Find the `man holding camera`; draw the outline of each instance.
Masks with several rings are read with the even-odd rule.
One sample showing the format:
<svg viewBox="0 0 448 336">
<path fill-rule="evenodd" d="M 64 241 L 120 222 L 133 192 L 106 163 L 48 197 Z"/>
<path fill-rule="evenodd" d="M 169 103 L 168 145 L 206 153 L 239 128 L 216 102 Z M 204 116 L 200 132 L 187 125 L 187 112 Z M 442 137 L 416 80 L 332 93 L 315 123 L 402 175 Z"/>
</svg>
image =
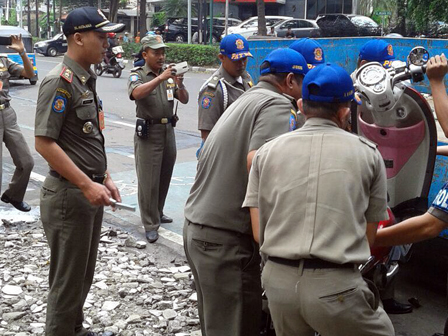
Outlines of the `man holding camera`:
<svg viewBox="0 0 448 336">
<path fill-rule="evenodd" d="M 146 233 L 146 239 L 153 244 L 158 238 L 158 229 L 161 223 L 171 223 L 172 219 L 163 214 L 163 210 L 176 158 L 176 148 L 174 128 L 178 119 L 177 115 L 174 111 L 174 97 L 184 104 L 188 103 L 189 95 L 183 83 L 183 75 L 176 76 L 176 71 L 171 65 L 164 69 L 165 55 L 165 45 L 160 35 L 147 35 L 141 41 L 145 64 L 140 67 L 132 68 L 128 83 L 128 93 L 131 100 L 135 100 L 137 117 L 136 134 L 134 138 L 135 157 L 138 182 L 138 197 L 141 217 Z"/>
<path fill-rule="evenodd" d="M 30 206 L 23 200 L 34 163 L 29 148 L 21 131 L 17 123 L 17 116 L 10 104 L 11 97 L 9 95 L 9 78 L 12 76 L 22 76 L 28 78 L 34 77 L 34 71 L 33 66 L 26 53 L 21 35 L 17 36 L 11 35 L 11 45 L 7 48 L 17 51 L 21 57 L 23 62 L 23 66 L 11 61 L 5 56 L 0 56 L 0 135 L 2 139 L 9 151 L 16 167 L 8 189 L 1 195 L 1 200 L 14 206 L 18 210 L 26 212 L 30 211 Z M 0 147 L 0 165 L 2 158 L 2 150 Z M 1 169 L 0 171 L 0 188 L 1 186 Z"/>
</svg>

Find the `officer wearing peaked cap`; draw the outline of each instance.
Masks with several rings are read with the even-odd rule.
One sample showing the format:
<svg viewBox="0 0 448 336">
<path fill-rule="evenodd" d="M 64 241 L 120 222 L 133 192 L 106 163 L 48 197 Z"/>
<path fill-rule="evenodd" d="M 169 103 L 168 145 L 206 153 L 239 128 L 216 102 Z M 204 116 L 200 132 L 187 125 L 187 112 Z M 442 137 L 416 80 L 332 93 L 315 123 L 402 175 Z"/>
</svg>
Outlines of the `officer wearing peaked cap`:
<svg viewBox="0 0 448 336">
<path fill-rule="evenodd" d="M 249 45 L 246 39 L 242 36 L 238 34 L 230 34 L 223 38 L 220 44 L 220 53 L 218 56 L 221 62 L 221 66 L 204 84 L 199 91 L 198 104 L 198 128 L 201 132 L 201 138 L 205 141 L 208 135 L 220 117 L 228 107 L 246 91 L 253 86 L 252 79 L 246 70 L 247 58 L 252 56 L 249 50 Z"/>
<path fill-rule="evenodd" d="M 125 25 L 110 23 L 99 9 L 91 7 L 81 7 L 70 12 L 63 26 L 63 32 L 67 37 L 68 49 L 61 63 L 48 73 L 40 86 L 36 110 L 35 131 L 35 149 L 47 160 L 50 170 L 41 189 L 41 218 L 51 252 L 49 279 L 49 289 L 45 332 L 47 336 L 97 336 L 95 332 L 86 330 L 83 326 L 83 306 L 93 280 L 103 215 L 103 207 L 111 204 L 110 197 L 120 202 L 120 194 L 108 173 L 104 137 L 102 132 L 105 126 L 102 103 L 96 92 L 96 76 L 90 69 L 91 65 L 101 62 L 104 53 L 108 47 L 107 32 L 121 32 Z"/>
<path fill-rule="evenodd" d="M 260 244 L 260 251 L 269 258 L 261 274 L 277 336 L 313 336 L 315 331 L 322 335 L 393 336 L 394 331 L 391 321 L 361 276 L 358 265 L 367 261 L 370 255 L 369 244 L 373 244 L 378 222 L 388 218 L 387 209 L 386 173 L 381 155 L 373 143 L 345 131 L 350 115 L 350 106 L 354 96 L 353 84 L 348 73 L 337 65 L 325 64 L 310 70 L 303 81 L 302 98 L 298 103 L 306 118 L 304 126 L 298 130 L 283 135 L 262 146 L 255 155 L 250 173 L 247 191 L 243 207 L 250 207 L 253 235 Z"/>
<path fill-rule="evenodd" d="M 199 158 L 197 174 L 185 207 L 184 246 L 187 258 L 193 274 L 198 295 L 198 307 L 203 336 L 259 336 L 261 308 L 260 261 L 258 247 L 251 236 L 250 217 L 248 209 L 242 209 L 250 164 L 255 151 L 268 140 L 289 130 L 291 111 L 295 113 L 297 109 L 296 101 L 301 97 L 301 83 L 308 70 L 305 59 L 293 49 L 276 49 L 268 55 L 260 67 L 261 74 L 259 83 L 240 97 L 237 103 L 232 104 L 220 118 L 204 144 L 203 151 Z"/>
</svg>

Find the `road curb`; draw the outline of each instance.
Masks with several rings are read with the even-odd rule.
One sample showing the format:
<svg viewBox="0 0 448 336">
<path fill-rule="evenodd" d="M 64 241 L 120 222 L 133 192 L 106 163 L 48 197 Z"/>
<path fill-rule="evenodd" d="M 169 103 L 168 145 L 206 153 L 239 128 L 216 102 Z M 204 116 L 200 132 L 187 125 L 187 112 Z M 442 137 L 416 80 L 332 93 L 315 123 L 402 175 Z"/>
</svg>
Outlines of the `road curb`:
<svg viewBox="0 0 448 336">
<path fill-rule="evenodd" d="M 214 72 L 218 69 L 212 68 L 208 68 L 196 66 L 192 66 L 194 67 L 191 67 L 191 71 L 196 72 L 215 73 Z"/>
</svg>

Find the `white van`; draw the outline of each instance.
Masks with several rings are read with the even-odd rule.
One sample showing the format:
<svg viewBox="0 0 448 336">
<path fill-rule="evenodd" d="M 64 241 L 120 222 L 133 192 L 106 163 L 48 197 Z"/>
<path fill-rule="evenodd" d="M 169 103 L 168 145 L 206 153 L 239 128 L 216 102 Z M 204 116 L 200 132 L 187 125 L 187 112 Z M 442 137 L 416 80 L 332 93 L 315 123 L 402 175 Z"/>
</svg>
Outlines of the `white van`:
<svg viewBox="0 0 448 336">
<path fill-rule="evenodd" d="M 246 39 L 256 33 L 258 29 L 258 15 L 250 18 L 238 25 L 233 27 L 228 27 L 228 34 L 239 34 L 246 38 Z M 292 17 L 284 16 L 266 16 L 266 26 L 269 27 L 281 21 L 288 19 L 292 19 Z M 224 34 L 220 37 L 222 38 L 226 35 Z"/>
</svg>

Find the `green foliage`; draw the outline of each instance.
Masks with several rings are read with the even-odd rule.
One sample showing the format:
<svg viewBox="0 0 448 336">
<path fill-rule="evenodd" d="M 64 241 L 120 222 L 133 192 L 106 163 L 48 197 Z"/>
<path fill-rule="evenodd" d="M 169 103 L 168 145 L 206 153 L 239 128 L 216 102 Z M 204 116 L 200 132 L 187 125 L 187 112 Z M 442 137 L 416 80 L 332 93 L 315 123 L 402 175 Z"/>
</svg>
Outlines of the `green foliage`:
<svg viewBox="0 0 448 336">
<path fill-rule="evenodd" d="M 163 7 L 163 11 L 165 12 L 167 17 L 187 17 L 188 13 L 188 1 L 186 0 L 167 0 L 164 5 Z M 196 8 L 192 5 L 192 15 L 193 17 L 197 16 L 197 12 Z"/>
<path fill-rule="evenodd" d="M 154 13 L 153 18 L 152 26 L 154 27 L 158 27 L 164 24 L 165 24 L 166 20 L 166 13 L 162 11 L 160 12 Z"/>
<path fill-rule="evenodd" d="M 190 66 L 214 66 L 219 65 L 219 60 L 217 56 L 219 53 L 219 47 L 217 46 L 195 45 L 168 43 L 169 48 L 166 49 L 166 63 L 176 63 L 184 61 L 187 61 Z M 132 53 L 137 53 L 140 51 L 141 45 L 137 43 L 124 43 L 122 46 L 124 50 L 125 57 L 132 60 Z"/>
<path fill-rule="evenodd" d="M 217 65 L 219 64 L 218 53 L 219 55 L 219 47 L 215 46 L 183 44 L 167 44 L 170 46 L 167 50 L 167 62 L 172 62 L 176 63 L 186 61 L 192 66 Z"/>
<path fill-rule="evenodd" d="M 9 20 L 8 19 L 7 21 L 5 16 L 2 17 L 1 24 L 3 25 L 18 26 L 17 16 L 17 12 L 15 8 L 12 8 L 10 9 Z"/>
</svg>

